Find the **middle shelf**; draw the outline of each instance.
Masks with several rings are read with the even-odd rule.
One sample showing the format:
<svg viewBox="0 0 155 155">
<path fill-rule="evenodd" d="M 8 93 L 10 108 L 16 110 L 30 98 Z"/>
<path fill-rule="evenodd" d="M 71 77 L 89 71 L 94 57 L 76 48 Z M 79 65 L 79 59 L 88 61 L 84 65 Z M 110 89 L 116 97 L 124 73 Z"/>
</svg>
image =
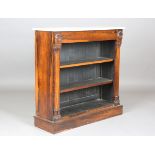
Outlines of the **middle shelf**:
<svg viewBox="0 0 155 155">
<path fill-rule="evenodd" d="M 97 64 L 109 62 L 111 62 L 114 60 L 111 58 L 102 57 L 98 57 L 96 58 L 89 58 L 85 59 L 77 60 L 66 62 L 61 62 L 60 68 L 62 69 L 65 68 L 75 67 L 88 65 Z"/>
<path fill-rule="evenodd" d="M 60 93 L 64 93 L 74 91 L 76 90 L 88 88 L 96 86 L 105 85 L 113 83 L 113 62 L 109 62 L 111 63 L 97 64 L 84 66 L 71 68 L 66 69 L 62 69 L 60 72 L 60 80 L 61 78 L 60 85 Z"/>
<path fill-rule="evenodd" d="M 86 88 L 92 87 L 96 86 L 109 84 L 113 82 L 111 79 L 99 77 L 100 78 L 88 80 L 87 81 L 77 82 L 72 84 L 66 85 L 61 86 L 60 94 L 61 93 L 69 92 L 73 91 Z"/>
</svg>

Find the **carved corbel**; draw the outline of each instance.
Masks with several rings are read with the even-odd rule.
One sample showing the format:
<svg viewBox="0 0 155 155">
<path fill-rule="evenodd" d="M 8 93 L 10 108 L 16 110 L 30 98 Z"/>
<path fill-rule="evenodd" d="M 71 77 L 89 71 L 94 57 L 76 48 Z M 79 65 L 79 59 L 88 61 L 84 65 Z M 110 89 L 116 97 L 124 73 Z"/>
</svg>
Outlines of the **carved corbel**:
<svg viewBox="0 0 155 155">
<path fill-rule="evenodd" d="M 61 49 L 62 35 L 59 33 L 54 33 L 54 39 L 53 48 L 54 52 L 60 50 Z"/>
<path fill-rule="evenodd" d="M 119 96 L 115 96 L 114 95 L 113 100 L 114 105 L 119 105 L 120 103 Z"/>
<path fill-rule="evenodd" d="M 57 111 L 54 111 L 53 117 L 53 121 L 55 121 L 61 118 L 60 111 L 61 110 Z"/>
<path fill-rule="evenodd" d="M 123 32 L 122 30 L 117 30 L 117 37 L 116 46 L 119 47 L 120 47 L 122 42 Z"/>
</svg>

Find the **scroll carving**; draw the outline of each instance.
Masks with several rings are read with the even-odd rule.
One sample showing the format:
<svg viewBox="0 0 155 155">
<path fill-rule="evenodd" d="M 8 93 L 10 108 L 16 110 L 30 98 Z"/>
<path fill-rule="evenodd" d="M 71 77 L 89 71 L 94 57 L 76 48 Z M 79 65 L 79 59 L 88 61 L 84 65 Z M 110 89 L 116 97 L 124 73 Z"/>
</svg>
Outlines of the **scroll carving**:
<svg viewBox="0 0 155 155">
<path fill-rule="evenodd" d="M 113 97 L 114 106 L 115 105 L 119 105 L 120 103 L 119 96 L 117 96 Z"/>
<path fill-rule="evenodd" d="M 116 46 L 119 47 L 120 47 L 122 42 L 123 32 L 122 30 L 118 30 L 117 33 L 117 37 Z"/>
<path fill-rule="evenodd" d="M 55 43 L 57 43 L 57 44 L 62 42 L 62 35 L 59 33 L 55 33 Z"/>
<path fill-rule="evenodd" d="M 61 47 L 62 37 L 61 33 L 54 33 L 54 40 L 53 49 L 55 53 L 57 51 L 60 50 Z"/>
<path fill-rule="evenodd" d="M 53 121 L 57 120 L 61 118 L 60 111 L 54 111 L 53 120 Z"/>
</svg>

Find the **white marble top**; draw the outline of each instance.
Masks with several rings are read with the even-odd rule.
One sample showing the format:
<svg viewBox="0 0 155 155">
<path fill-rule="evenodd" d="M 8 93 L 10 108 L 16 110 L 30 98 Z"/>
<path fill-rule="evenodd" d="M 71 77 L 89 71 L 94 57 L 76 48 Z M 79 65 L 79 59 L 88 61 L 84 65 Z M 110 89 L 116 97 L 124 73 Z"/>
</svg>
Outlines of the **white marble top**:
<svg viewBox="0 0 155 155">
<path fill-rule="evenodd" d="M 38 31 L 82 31 L 97 30 L 106 30 L 121 29 L 126 29 L 123 27 L 49 27 L 45 28 L 33 28 L 33 30 Z"/>
</svg>

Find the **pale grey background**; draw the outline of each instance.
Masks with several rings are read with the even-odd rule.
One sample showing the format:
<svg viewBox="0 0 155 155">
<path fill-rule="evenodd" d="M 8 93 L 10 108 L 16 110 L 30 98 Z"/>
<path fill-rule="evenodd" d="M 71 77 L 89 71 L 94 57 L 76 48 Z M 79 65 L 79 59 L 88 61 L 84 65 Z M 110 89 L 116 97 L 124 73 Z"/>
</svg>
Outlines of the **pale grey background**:
<svg viewBox="0 0 155 155">
<path fill-rule="evenodd" d="M 120 96 L 121 102 L 124 106 L 124 114 L 120 116 L 102 121 L 82 127 L 59 134 L 60 135 L 155 135 L 155 60 L 155 19 L 0 19 L 0 135 L 50 135 L 48 133 L 34 127 L 33 126 L 33 116 L 35 111 L 34 104 L 34 33 L 32 30 L 33 27 L 46 27 L 57 26 L 61 27 L 72 26 L 76 27 L 81 26 L 121 26 L 125 27 L 123 40 L 121 50 L 121 62 L 120 85 Z"/>
</svg>

